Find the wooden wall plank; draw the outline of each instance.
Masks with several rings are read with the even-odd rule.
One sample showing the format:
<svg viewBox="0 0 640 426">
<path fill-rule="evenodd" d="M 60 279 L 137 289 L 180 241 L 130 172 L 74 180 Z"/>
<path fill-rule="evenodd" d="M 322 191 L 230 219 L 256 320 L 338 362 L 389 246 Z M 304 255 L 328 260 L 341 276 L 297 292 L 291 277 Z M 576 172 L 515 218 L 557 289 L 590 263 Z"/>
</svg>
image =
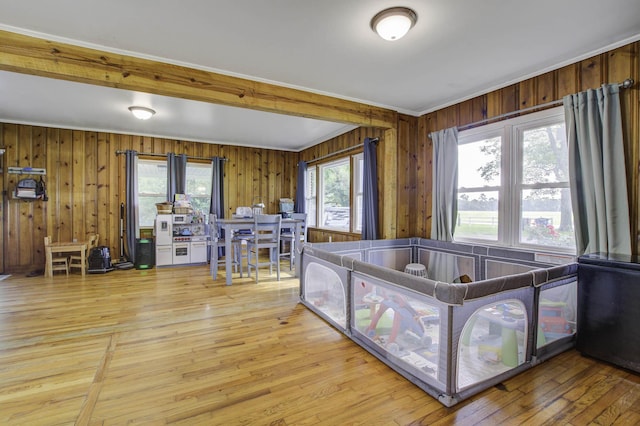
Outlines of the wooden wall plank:
<svg viewBox="0 0 640 426">
<path fill-rule="evenodd" d="M 277 198 L 292 196 L 295 188 L 296 165 L 298 160 L 308 161 L 344 148 L 361 144 L 364 137 L 380 137 L 379 160 L 382 165 L 388 160 L 381 152 L 391 152 L 395 156 L 390 167 L 379 166 L 379 186 L 387 198 L 381 197 L 381 228 L 391 234 L 424 237 L 430 236 L 431 184 L 431 142 L 428 136 L 430 132 L 454 125 L 458 126 L 513 110 L 558 99 L 567 94 L 598 87 L 603 83 L 618 82 L 628 77 L 636 79 L 636 87 L 621 93 L 628 168 L 633 234 L 640 228 L 638 185 L 640 126 L 639 84 L 640 80 L 640 41 L 559 69 L 412 120 L 400 118 L 394 146 L 388 148 L 384 130 L 362 127 L 297 153 L 287 152 L 271 152 L 261 149 L 105 133 L 80 132 L 76 138 L 71 130 L 0 123 L 1 145 L 7 150 L 2 159 L 4 167 L 40 164 L 47 169 L 46 182 L 50 201 L 26 206 L 12 201 L 5 195 L 2 209 L 3 227 L 2 245 L 4 270 L 42 267 L 41 241 L 44 235 L 52 235 L 56 239 L 69 239 L 95 228 L 101 236 L 101 241 L 115 253 L 119 253 L 119 207 L 124 198 L 124 157 L 115 155 L 116 150 L 134 149 L 141 152 L 173 152 L 207 156 L 219 155 L 228 158 L 225 167 L 225 203 L 229 215 L 238 205 L 251 205 L 254 194 L 263 194 L 273 211 L 277 210 Z M 310 241 L 326 241 L 330 236 L 334 241 L 359 239 L 360 235 L 310 230 Z M 5 170 L 0 181 L 4 190 L 9 191 L 15 186 L 17 175 L 7 175 Z M 401 205 L 406 196 L 415 202 L 415 215 L 407 215 L 407 207 Z M 75 151 L 83 144 L 81 160 Z M 389 181 L 395 186 L 394 191 L 389 191 Z M 79 178 L 84 182 L 79 187 L 75 180 Z M 84 197 L 84 202 L 78 202 L 78 197 Z"/>
<path fill-rule="evenodd" d="M 226 155 L 229 159 L 225 167 L 225 204 L 234 210 L 238 205 L 251 206 L 255 188 L 263 194 L 268 213 L 277 213 L 279 198 L 290 196 L 291 184 L 295 179 L 295 170 L 285 166 L 297 163 L 298 154 L 254 148 L 233 147 L 141 136 L 7 124 L 1 124 L 2 145 L 7 151 L 3 158 L 6 165 L 42 167 L 47 168 L 46 180 L 49 197 L 48 202 L 29 202 L 7 199 L 6 218 L 3 222 L 3 261 L 6 269 L 15 271 L 23 269 L 43 269 L 44 259 L 42 244 L 45 235 L 51 235 L 54 240 L 69 241 L 75 238 L 81 240 L 91 233 L 100 233 L 100 244 L 109 247 L 114 260 L 120 257 L 120 203 L 125 201 L 125 159 L 123 155 L 116 155 L 116 151 L 134 149 L 139 152 L 175 153 L 196 156 Z M 13 188 L 19 176 L 2 172 L 3 188 Z M 17 250 L 4 250 L 4 246 L 17 248 Z"/>
<path fill-rule="evenodd" d="M 520 82 L 492 92 L 428 114 L 418 119 L 418 139 L 421 152 L 418 156 L 425 163 L 431 160 L 431 149 L 428 133 L 454 125 L 461 126 L 486 118 L 557 100 L 561 100 L 563 96 L 585 90 L 596 88 L 605 83 L 618 83 L 629 77 L 634 78 L 637 84 L 633 89 L 622 92 L 621 97 L 624 113 L 624 125 L 630 192 L 630 208 L 632 219 L 631 235 L 635 240 L 640 224 L 639 166 L 640 116 L 639 88 L 640 74 L 639 41 L 628 45 Z M 418 209 L 421 220 L 416 224 L 413 235 L 423 237 L 430 236 L 430 218 L 431 200 L 430 193 L 431 166 L 418 173 L 415 197 L 419 198 Z M 458 115 L 453 125 L 449 119 L 456 116 L 450 113 L 451 109 L 457 109 Z M 400 163 L 399 170 L 407 169 L 406 165 Z"/>
</svg>

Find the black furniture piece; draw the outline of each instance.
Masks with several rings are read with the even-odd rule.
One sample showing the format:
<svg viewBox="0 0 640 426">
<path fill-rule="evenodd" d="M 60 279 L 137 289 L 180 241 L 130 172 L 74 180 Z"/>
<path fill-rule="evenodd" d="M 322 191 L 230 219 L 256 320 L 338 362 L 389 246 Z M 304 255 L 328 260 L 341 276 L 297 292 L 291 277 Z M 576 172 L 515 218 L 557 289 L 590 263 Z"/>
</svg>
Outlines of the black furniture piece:
<svg viewBox="0 0 640 426">
<path fill-rule="evenodd" d="M 615 255 L 604 253 L 596 253 L 580 256 L 578 260 L 578 304 L 576 348 L 584 354 L 640 373 L 640 259 L 636 256 Z"/>
<path fill-rule="evenodd" d="M 136 269 L 152 269 L 155 265 L 155 247 L 153 239 L 136 239 L 136 257 L 134 265 Z"/>
</svg>

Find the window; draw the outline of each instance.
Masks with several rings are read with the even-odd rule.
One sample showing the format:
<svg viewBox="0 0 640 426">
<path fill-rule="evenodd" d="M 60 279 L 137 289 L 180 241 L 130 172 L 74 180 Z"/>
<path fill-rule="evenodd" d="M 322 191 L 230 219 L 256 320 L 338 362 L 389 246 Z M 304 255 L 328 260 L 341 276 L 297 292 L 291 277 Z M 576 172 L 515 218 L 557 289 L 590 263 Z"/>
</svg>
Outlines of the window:
<svg viewBox="0 0 640 426">
<path fill-rule="evenodd" d="M 548 110 L 461 132 L 459 136 L 458 197 L 458 217 L 454 238 L 459 241 L 476 241 L 494 243 L 498 245 L 549 248 L 565 251 L 575 250 L 568 170 L 568 154 L 563 111 L 561 107 Z"/>
<path fill-rule="evenodd" d="M 138 208 L 139 220 L 139 226 L 144 227 L 153 226 L 156 215 L 156 208 L 155 204 L 167 201 L 166 199 L 167 189 L 167 170 L 166 161 L 142 159 L 138 158 L 138 198 L 139 204 Z"/>
<path fill-rule="evenodd" d="M 363 154 L 359 154 L 314 166 L 307 167 L 306 179 L 305 200 L 309 226 L 348 232 L 361 232 L 362 226 L 362 184 Z"/>
<path fill-rule="evenodd" d="M 167 201 L 167 171 L 166 160 L 160 160 L 138 159 L 138 186 L 139 208 L 139 226 L 144 227 L 153 226 L 157 211 L 155 204 Z M 199 210 L 208 213 L 210 208 L 211 187 L 212 179 L 212 168 L 210 163 L 196 163 L 188 162 L 186 170 L 186 193 L 190 196 L 191 204 L 195 211 Z"/>
<path fill-rule="evenodd" d="M 305 179 L 305 210 L 307 213 L 307 226 L 316 227 L 317 205 L 317 171 L 315 166 L 309 166 L 307 169 Z"/>
<path fill-rule="evenodd" d="M 192 163 L 188 162 L 186 170 L 186 183 L 185 188 L 186 192 L 190 197 L 191 204 L 195 212 L 196 211 L 201 211 L 208 215 L 210 208 L 212 187 L 212 167 L 211 163 Z"/>
</svg>

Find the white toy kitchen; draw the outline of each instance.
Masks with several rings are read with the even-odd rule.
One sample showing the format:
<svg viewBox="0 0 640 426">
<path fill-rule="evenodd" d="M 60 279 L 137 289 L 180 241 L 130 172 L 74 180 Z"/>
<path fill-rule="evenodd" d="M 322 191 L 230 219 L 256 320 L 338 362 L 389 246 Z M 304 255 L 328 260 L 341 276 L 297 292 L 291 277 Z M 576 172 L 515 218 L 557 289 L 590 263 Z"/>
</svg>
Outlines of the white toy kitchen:
<svg viewBox="0 0 640 426">
<path fill-rule="evenodd" d="M 208 234 L 206 228 L 202 215 L 194 214 L 157 214 L 154 229 L 155 236 L 156 254 L 156 266 L 203 264 L 207 263 Z"/>
</svg>

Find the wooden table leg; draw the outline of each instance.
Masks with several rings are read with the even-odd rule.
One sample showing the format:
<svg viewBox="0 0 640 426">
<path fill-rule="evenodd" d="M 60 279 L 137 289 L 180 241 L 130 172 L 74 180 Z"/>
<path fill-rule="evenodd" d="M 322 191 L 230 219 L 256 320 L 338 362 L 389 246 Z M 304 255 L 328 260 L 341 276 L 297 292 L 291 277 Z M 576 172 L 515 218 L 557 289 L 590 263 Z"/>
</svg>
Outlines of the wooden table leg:
<svg viewBox="0 0 640 426">
<path fill-rule="evenodd" d="M 51 248 L 49 247 L 45 247 L 45 277 L 51 277 L 53 276 L 52 271 L 52 255 Z"/>
<path fill-rule="evenodd" d="M 83 246 L 81 250 L 81 264 L 82 266 L 81 271 L 81 275 L 84 276 L 85 276 L 86 263 L 86 246 Z"/>
</svg>

